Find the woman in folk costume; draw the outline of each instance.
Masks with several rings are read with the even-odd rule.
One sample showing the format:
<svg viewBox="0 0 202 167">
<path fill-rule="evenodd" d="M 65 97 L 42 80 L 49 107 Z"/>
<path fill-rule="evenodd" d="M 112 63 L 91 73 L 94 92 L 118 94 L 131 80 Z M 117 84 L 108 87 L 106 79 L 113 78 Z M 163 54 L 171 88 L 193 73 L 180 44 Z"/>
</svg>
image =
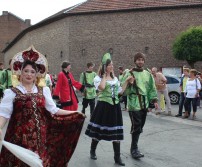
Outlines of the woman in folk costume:
<svg viewBox="0 0 202 167">
<path fill-rule="evenodd" d="M 87 135 L 92 138 L 90 154 L 91 158 L 92 159 L 96 160 L 97 158 L 95 151 L 98 143 L 101 140 L 112 141 L 114 150 L 114 157 L 115 163 L 116 163 L 121 166 L 125 166 L 125 165 L 122 161 L 120 155 L 120 141 L 123 140 L 123 125 L 122 114 L 120 105 L 118 95 L 121 90 L 120 84 L 117 78 L 117 77 L 114 76 L 113 65 L 110 54 L 106 53 L 103 57 L 102 62 L 102 69 L 98 72 L 99 74 L 94 79 L 95 88 L 99 90 L 98 101 L 89 123 L 87 127 L 86 134 Z"/>
<path fill-rule="evenodd" d="M 44 56 L 37 51 L 32 46 L 26 50 L 15 55 L 12 61 L 12 70 L 13 74 L 18 75 L 20 79 L 20 83 L 18 86 L 5 90 L 5 94 L 0 105 L 0 137 L 2 141 L 2 130 L 9 118 L 9 123 L 4 140 L 25 148 L 37 153 L 42 160 L 44 167 L 66 167 L 74 151 L 81 131 L 84 120 L 84 116 L 76 111 L 68 111 L 57 108 L 51 96 L 50 89 L 47 87 L 40 87 L 36 84 L 38 79 L 45 76 L 47 68 L 47 61 Z M 0 156 L 0 167 L 26 167 L 30 164 L 26 164 L 15 156 L 4 147 L 3 146 Z"/>
<path fill-rule="evenodd" d="M 80 83 L 81 82 L 76 81 L 71 73 L 70 74 L 71 65 L 69 62 L 65 61 L 61 64 L 62 70 L 58 75 L 58 78 L 56 86 L 54 90 L 53 97 L 54 100 L 60 101 L 61 107 L 62 108 L 64 109 L 73 111 L 78 109 L 78 100 L 76 94 L 74 90 L 74 87 L 82 92 L 84 91 L 85 86 Z"/>
</svg>

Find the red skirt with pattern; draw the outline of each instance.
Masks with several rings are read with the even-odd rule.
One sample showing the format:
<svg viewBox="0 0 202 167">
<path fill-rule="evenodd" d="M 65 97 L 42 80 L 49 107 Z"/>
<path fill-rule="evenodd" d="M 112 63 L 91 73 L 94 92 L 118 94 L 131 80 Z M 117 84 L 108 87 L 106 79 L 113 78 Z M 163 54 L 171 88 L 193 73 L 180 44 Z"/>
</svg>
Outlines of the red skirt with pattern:
<svg viewBox="0 0 202 167">
<path fill-rule="evenodd" d="M 43 162 L 43 167 L 66 167 L 74 151 L 78 141 L 83 124 L 84 119 L 81 115 L 75 114 L 67 116 L 56 116 L 49 113 L 45 108 L 45 101 L 44 97 L 40 88 L 38 93 L 23 94 L 16 88 L 11 88 L 16 94 L 15 101 L 14 99 L 13 113 L 12 113 L 4 140 L 20 146 L 33 151 L 33 152 L 38 153 Z M 0 167 L 28 167 L 28 165 L 23 162 L 16 157 L 11 153 L 3 146 L 0 156 Z"/>
</svg>

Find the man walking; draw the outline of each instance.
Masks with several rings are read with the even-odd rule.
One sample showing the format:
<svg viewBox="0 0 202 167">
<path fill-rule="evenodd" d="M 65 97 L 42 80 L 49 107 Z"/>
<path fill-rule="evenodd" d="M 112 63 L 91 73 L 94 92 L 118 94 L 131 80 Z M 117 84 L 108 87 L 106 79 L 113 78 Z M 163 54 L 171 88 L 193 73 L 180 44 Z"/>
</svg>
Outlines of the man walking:
<svg viewBox="0 0 202 167">
<path fill-rule="evenodd" d="M 154 80 L 151 73 L 146 70 L 143 69 L 145 62 L 145 55 L 142 53 L 136 53 L 134 57 L 135 68 L 134 68 L 125 74 L 124 78 L 125 82 L 122 87 L 124 91 L 128 97 L 128 108 L 129 114 L 131 121 L 132 124 L 131 129 L 132 140 L 131 145 L 131 154 L 133 158 L 138 159 L 145 156 L 141 153 L 138 148 L 138 144 L 140 133 L 144 132 L 143 131 L 143 128 L 145 123 L 149 105 L 149 101 L 150 102 L 154 103 L 156 109 L 157 107 L 158 109 L 157 97 L 157 93 Z"/>
<path fill-rule="evenodd" d="M 95 107 L 95 103 L 96 91 L 94 84 L 94 79 L 97 74 L 93 71 L 94 65 L 92 62 L 88 62 L 90 63 L 87 63 L 87 69 L 86 71 L 81 73 L 80 78 L 80 83 L 82 83 L 85 87 L 85 89 L 83 95 L 83 99 L 82 106 L 83 104 L 82 113 L 86 114 L 85 113 L 85 110 L 87 107 L 89 103 L 90 107 L 90 115 L 92 115 L 92 113 Z"/>
</svg>

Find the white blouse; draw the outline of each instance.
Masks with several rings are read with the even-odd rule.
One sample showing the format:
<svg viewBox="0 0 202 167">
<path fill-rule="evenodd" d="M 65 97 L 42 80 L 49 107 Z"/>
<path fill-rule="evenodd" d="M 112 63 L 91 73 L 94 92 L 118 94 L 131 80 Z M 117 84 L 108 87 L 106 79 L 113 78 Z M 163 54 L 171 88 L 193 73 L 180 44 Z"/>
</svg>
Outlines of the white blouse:
<svg viewBox="0 0 202 167">
<path fill-rule="evenodd" d="M 4 96 L 0 104 L 0 116 L 4 117 L 8 119 L 10 118 L 13 111 L 13 102 L 16 95 L 11 89 L 6 89 L 4 92 Z M 59 109 L 54 102 L 51 95 L 50 89 L 47 87 L 43 87 L 43 94 L 45 98 L 45 106 L 46 110 L 50 112 L 51 114 L 55 114 Z M 16 87 L 24 94 L 28 93 L 27 92 L 25 88 L 21 85 L 17 86 Z M 34 85 L 32 89 L 33 94 L 34 93 L 38 93 L 38 90 L 36 86 Z"/>
<path fill-rule="evenodd" d="M 188 79 L 186 83 L 185 92 L 187 93 L 186 97 L 189 98 L 195 98 L 196 92 L 197 94 L 197 89 L 201 90 L 199 89 L 201 89 L 201 85 L 199 80 L 197 79 L 192 80 Z"/>
<path fill-rule="evenodd" d="M 115 78 L 114 76 L 114 79 L 112 80 L 106 80 L 107 83 L 111 85 L 109 86 L 115 85 L 118 81 L 118 88 L 119 86 L 118 91 L 119 94 L 122 90 L 122 86 L 121 88 L 120 83 L 119 81 L 116 76 Z M 100 85 L 102 78 L 101 78 L 98 76 L 97 75 L 94 79 L 94 83 L 96 90 L 99 90 L 98 87 Z"/>
</svg>

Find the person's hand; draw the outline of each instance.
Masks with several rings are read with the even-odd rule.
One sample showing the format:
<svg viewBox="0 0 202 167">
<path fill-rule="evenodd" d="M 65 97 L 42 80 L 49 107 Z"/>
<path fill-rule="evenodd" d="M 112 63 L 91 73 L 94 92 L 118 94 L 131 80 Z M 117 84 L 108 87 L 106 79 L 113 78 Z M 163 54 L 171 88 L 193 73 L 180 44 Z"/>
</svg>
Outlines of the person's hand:
<svg viewBox="0 0 202 167">
<path fill-rule="evenodd" d="M 160 108 L 159 107 L 157 102 L 154 103 L 155 109 L 156 109 Z"/>
<path fill-rule="evenodd" d="M 129 76 L 126 80 L 128 83 L 133 84 L 135 80 L 135 78 L 131 76 Z"/>
<path fill-rule="evenodd" d="M 88 117 L 83 113 L 79 112 L 78 113 L 84 117 L 82 118 L 84 118 Z"/>
<path fill-rule="evenodd" d="M 199 93 L 197 92 L 195 95 L 196 98 L 199 97 Z"/>
<path fill-rule="evenodd" d="M 77 111 L 74 113 L 77 114 L 82 115 L 82 117 L 86 118 L 86 115 L 84 113 Z"/>
<path fill-rule="evenodd" d="M 103 79 L 106 79 L 107 75 L 105 71 L 102 76 Z"/>
<path fill-rule="evenodd" d="M 86 115 L 78 111 L 75 111 L 70 114 L 75 114 L 82 115 L 85 119 L 86 117 Z"/>
<path fill-rule="evenodd" d="M 0 130 L 0 139 L 1 141 L 3 137 L 3 133 L 1 128 Z"/>
</svg>

